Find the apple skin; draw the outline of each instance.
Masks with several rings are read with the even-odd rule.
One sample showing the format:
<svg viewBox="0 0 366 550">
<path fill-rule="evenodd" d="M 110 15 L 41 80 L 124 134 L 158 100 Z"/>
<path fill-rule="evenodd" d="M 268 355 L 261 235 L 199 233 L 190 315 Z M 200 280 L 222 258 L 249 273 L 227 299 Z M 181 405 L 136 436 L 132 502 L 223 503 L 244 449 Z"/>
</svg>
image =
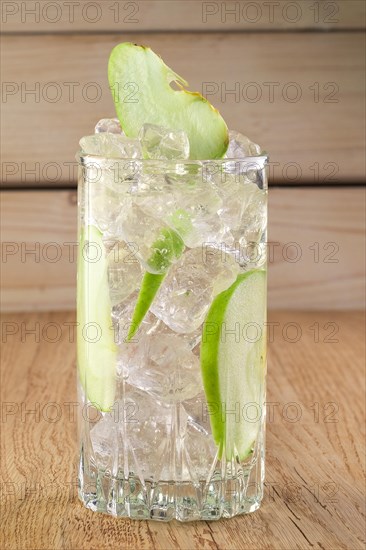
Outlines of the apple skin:
<svg viewBox="0 0 366 550">
<path fill-rule="evenodd" d="M 202 378 L 207 402 L 210 407 L 210 421 L 213 438 L 219 449 L 219 457 L 226 456 L 227 461 L 236 456 L 243 460 L 250 456 L 259 428 L 259 424 L 250 422 L 243 418 L 238 422 L 236 417 L 224 412 L 235 410 L 236 404 L 256 403 L 261 404 L 261 390 L 264 381 L 266 358 L 265 314 L 266 310 L 266 271 L 255 269 L 239 275 L 236 280 L 228 289 L 217 295 L 213 301 L 203 326 L 201 348 L 200 353 Z M 261 337 L 255 342 L 251 342 L 241 335 L 238 341 L 225 337 L 225 331 L 237 326 L 244 327 L 249 323 L 254 323 L 262 329 Z"/>
</svg>

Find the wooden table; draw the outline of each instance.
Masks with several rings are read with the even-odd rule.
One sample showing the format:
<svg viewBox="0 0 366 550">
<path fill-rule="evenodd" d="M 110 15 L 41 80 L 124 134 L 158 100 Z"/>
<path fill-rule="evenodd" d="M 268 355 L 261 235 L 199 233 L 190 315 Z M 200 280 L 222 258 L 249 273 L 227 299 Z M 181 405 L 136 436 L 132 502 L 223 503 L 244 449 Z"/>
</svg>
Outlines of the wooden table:
<svg viewBox="0 0 366 550">
<path fill-rule="evenodd" d="M 60 549 L 162 549 L 223 549 L 359 549 L 364 548 L 363 443 L 364 419 L 364 325 L 361 313 L 314 313 L 280 312 L 269 315 L 275 333 L 269 352 L 267 466 L 265 499 L 260 510 L 254 514 L 217 522 L 200 522 L 187 524 L 118 520 L 86 510 L 78 501 L 76 494 L 76 426 L 71 403 L 75 402 L 75 347 L 70 323 L 74 323 L 74 314 L 62 313 L 4 315 L 2 326 L 2 421 L 1 548 L 21 550 Z"/>
</svg>

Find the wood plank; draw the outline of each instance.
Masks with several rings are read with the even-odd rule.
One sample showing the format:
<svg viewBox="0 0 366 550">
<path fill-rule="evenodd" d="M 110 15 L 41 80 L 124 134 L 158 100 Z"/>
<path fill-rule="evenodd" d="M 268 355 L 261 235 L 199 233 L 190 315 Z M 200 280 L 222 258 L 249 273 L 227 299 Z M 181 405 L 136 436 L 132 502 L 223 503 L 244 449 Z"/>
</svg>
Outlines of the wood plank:
<svg viewBox="0 0 366 550">
<path fill-rule="evenodd" d="M 218 31 L 257 30 L 284 30 L 315 29 L 320 31 L 334 29 L 360 29 L 365 27 L 365 3 L 358 0 L 337 0 L 337 2 L 300 0 L 296 2 L 266 2 L 266 0 L 225 2 L 211 2 L 192 0 L 142 0 L 126 1 L 106 0 L 94 2 L 83 0 L 76 2 L 36 2 L 29 0 L 22 2 L 3 2 L 1 10 L 3 32 L 7 33 L 74 32 L 126 32 L 161 31 Z"/>
<path fill-rule="evenodd" d="M 273 189 L 270 193 L 269 234 L 269 307 L 279 309 L 362 309 L 365 299 L 364 276 L 365 251 L 365 193 L 363 189 L 309 189 L 288 189 Z M 1 232 L 3 241 L 2 270 L 2 306 L 4 310 L 32 310 L 73 309 L 75 305 L 76 218 L 76 192 L 56 191 L 20 192 L 2 192 Z"/>
<path fill-rule="evenodd" d="M 365 325 L 363 314 L 354 312 L 272 312 L 269 321 L 282 327 L 292 321 L 302 330 L 302 338 L 295 344 L 277 335 L 269 347 L 267 445 L 265 495 L 261 508 L 253 514 L 217 522 L 195 522 L 187 524 L 117 520 L 85 510 L 76 498 L 76 425 L 70 404 L 76 403 L 75 378 L 75 347 L 66 325 L 75 321 L 74 313 L 26 314 L 3 315 L 3 323 L 18 328 L 18 332 L 4 338 L 1 368 L 3 413 L 1 436 L 1 485 L 2 523 L 0 546 L 5 550 L 32 550 L 115 549 L 239 550 L 274 549 L 279 550 L 320 548 L 324 550 L 365 548 L 364 517 L 365 508 L 363 468 L 365 464 L 363 448 L 365 407 L 364 402 L 365 381 L 363 367 Z M 52 322 L 61 328 L 60 339 L 52 343 L 24 333 L 38 322 L 41 328 Z M 329 320 L 339 327 L 338 342 L 328 343 L 323 335 L 316 344 L 310 327 L 315 323 L 324 326 Z M 57 422 L 49 421 L 56 405 L 61 413 Z M 24 412 L 38 407 L 39 417 Z M 295 411 L 298 422 L 291 422 Z"/>
<path fill-rule="evenodd" d="M 269 261 L 269 305 L 277 309 L 363 309 L 365 302 L 365 189 L 330 188 L 328 189 L 275 189 L 270 192 L 269 211 L 269 240 L 273 253 L 273 261 Z"/>
<path fill-rule="evenodd" d="M 364 174 L 364 152 L 365 138 L 363 124 L 365 83 L 364 78 L 364 37 L 359 33 L 209 34 L 159 34 L 123 35 L 123 39 L 148 43 L 179 73 L 189 78 L 192 90 L 200 90 L 220 109 L 230 128 L 236 128 L 261 144 L 271 157 L 271 182 L 300 183 L 301 182 L 328 183 L 361 181 Z M 62 185 L 75 183 L 75 172 L 71 167 L 80 137 L 92 133 L 97 120 L 115 114 L 106 74 L 108 56 L 113 46 L 121 41 L 121 35 L 73 36 L 3 36 L 3 76 L 2 157 L 2 185 Z M 297 93 L 300 100 L 291 102 Z M 273 102 L 269 96 L 273 87 Z M 237 89 L 236 95 L 228 91 Z M 34 89 L 34 94 L 25 91 Z"/>
<path fill-rule="evenodd" d="M 49 310 L 55 307 L 59 309 L 74 309 L 75 305 L 76 258 L 75 249 L 77 238 L 76 221 L 77 217 L 76 192 L 36 192 L 26 192 L 2 193 L 1 208 L 2 230 L 2 264 L 3 270 L 2 309 L 24 309 Z"/>
</svg>

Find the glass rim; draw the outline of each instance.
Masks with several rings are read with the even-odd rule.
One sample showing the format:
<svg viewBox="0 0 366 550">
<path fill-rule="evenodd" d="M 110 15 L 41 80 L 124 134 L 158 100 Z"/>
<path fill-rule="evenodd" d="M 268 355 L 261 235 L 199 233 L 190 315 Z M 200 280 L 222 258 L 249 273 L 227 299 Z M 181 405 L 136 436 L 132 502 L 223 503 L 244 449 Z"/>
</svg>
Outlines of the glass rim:
<svg viewBox="0 0 366 550">
<path fill-rule="evenodd" d="M 187 165 L 194 166 L 203 167 L 209 164 L 226 165 L 240 164 L 241 167 L 248 166 L 249 169 L 263 169 L 269 164 L 269 156 L 265 153 L 259 155 L 236 158 L 204 159 L 191 159 L 173 160 L 153 159 L 108 157 L 92 154 L 84 154 L 80 149 L 76 154 L 75 158 L 79 165 L 83 166 L 94 163 L 99 164 L 122 163 L 134 163 L 152 167 L 165 166 L 183 166 Z"/>
</svg>

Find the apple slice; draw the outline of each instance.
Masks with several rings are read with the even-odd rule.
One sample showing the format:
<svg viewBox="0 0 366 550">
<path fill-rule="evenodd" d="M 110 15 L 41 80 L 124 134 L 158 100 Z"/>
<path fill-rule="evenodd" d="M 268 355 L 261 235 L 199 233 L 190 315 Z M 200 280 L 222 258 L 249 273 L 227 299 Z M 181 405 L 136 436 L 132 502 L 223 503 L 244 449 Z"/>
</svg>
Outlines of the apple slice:
<svg viewBox="0 0 366 550">
<path fill-rule="evenodd" d="M 109 82 L 113 94 L 117 114 L 123 129 L 128 137 L 137 137 L 140 129 L 144 123 L 149 123 L 185 131 L 190 143 L 190 159 L 215 159 L 223 157 L 229 144 L 228 129 L 225 122 L 218 111 L 199 92 L 190 92 L 183 87 L 189 84 L 168 67 L 159 56 L 148 47 L 138 45 L 130 43 L 121 43 L 112 50 L 109 60 L 108 74 Z M 173 81 L 181 88 L 177 91 L 171 87 Z"/>
<path fill-rule="evenodd" d="M 262 394 L 265 369 L 266 344 L 265 327 L 266 301 L 266 273 L 262 270 L 253 270 L 238 276 L 237 280 L 228 289 L 216 296 L 211 306 L 204 324 L 201 348 L 201 368 L 213 437 L 219 448 L 220 456 L 225 455 L 228 460 L 238 456 L 241 461 L 249 456 L 258 434 L 263 404 Z M 250 326 L 254 329 L 255 334 L 251 333 Z M 256 414 L 260 415 L 256 422 Z"/>
<path fill-rule="evenodd" d="M 136 334 L 160 287 L 173 260 L 179 258 L 183 252 L 184 248 L 184 244 L 177 232 L 169 228 L 162 230 L 161 234 L 152 247 L 153 253 L 149 263 L 152 268 L 160 273 L 156 274 L 148 272 L 144 275 L 134 311 L 129 331 L 127 337 L 127 341 L 130 341 L 132 337 Z"/>
<path fill-rule="evenodd" d="M 77 302 L 77 361 L 80 381 L 88 399 L 98 409 L 102 411 L 109 411 L 114 404 L 116 377 L 116 355 L 117 349 L 114 339 L 114 332 L 112 328 L 111 311 L 107 271 L 107 261 L 103 254 L 104 249 L 101 232 L 94 226 L 90 225 L 81 230 L 81 235 L 79 247 L 78 267 Z M 93 251 L 88 254 L 86 247 L 90 243 Z"/>
</svg>

